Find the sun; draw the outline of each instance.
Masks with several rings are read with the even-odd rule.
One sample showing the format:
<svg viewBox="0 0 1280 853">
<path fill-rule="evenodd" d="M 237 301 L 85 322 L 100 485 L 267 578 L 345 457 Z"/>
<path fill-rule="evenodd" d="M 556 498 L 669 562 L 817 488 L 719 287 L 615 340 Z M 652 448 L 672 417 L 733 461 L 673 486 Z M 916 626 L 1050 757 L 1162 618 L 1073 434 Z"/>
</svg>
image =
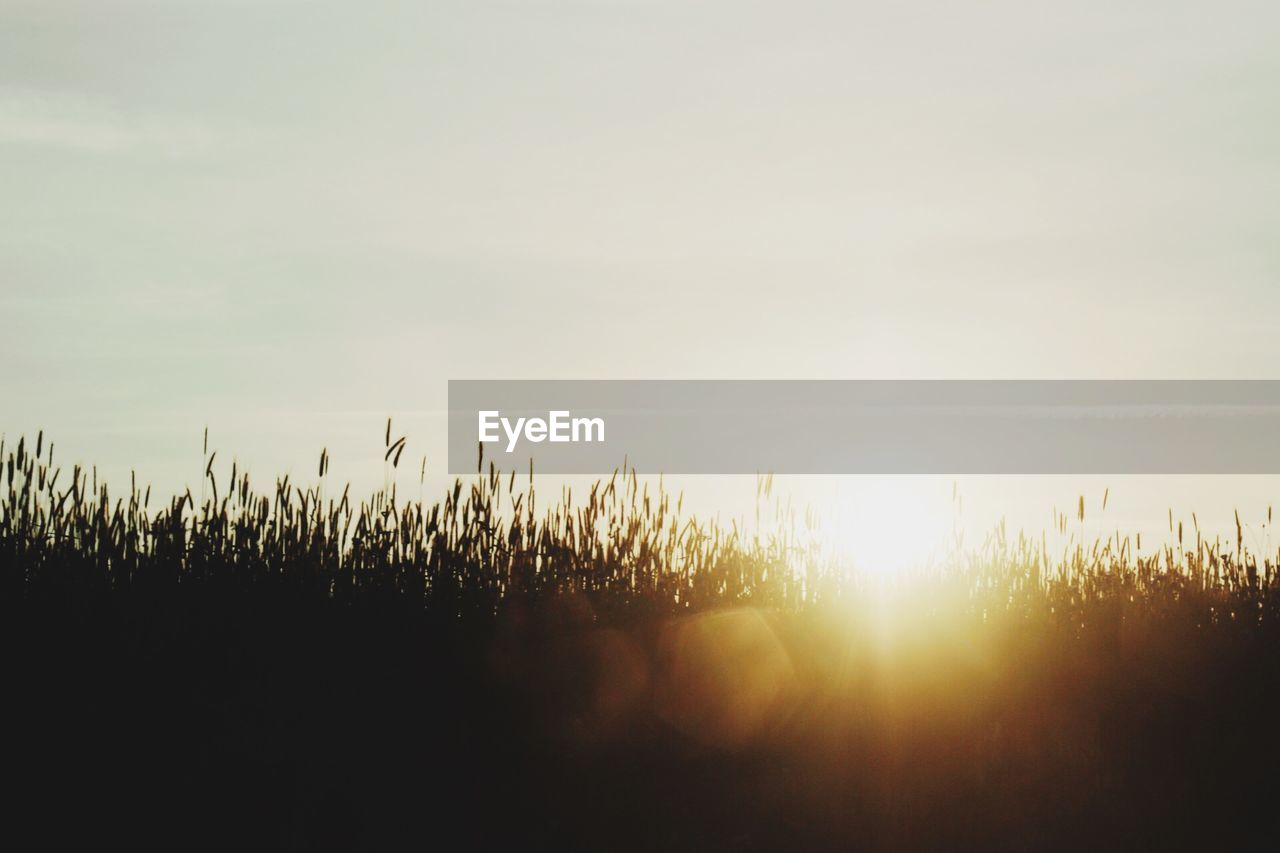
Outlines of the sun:
<svg viewBox="0 0 1280 853">
<path fill-rule="evenodd" d="M 898 477 L 844 479 L 836 485 L 836 494 L 824 516 L 821 529 L 823 537 L 838 556 L 848 559 L 855 570 L 874 575 L 894 575 L 927 565 L 942 556 L 952 532 L 953 517 L 950 486 L 931 478 Z"/>
</svg>

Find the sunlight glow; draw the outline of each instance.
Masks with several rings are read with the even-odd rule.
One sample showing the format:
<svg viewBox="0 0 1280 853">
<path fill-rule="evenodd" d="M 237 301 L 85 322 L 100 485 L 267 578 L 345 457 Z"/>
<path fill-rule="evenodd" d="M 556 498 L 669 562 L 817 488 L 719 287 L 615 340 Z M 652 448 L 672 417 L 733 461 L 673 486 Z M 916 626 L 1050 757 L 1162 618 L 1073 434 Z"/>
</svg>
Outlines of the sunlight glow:
<svg viewBox="0 0 1280 853">
<path fill-rule="evenodd" d="M 894 477 L 890 478 L 863 478 L 839 483 L 830 511 L 824 514 L 821 528 L 836 553 L 848 557 L 856 570 L 873 575 L 893 575 L 926 565 L 943 554 L 953 529 L 954 514 L 948 486 L 933 478 Z"/>
</svg>

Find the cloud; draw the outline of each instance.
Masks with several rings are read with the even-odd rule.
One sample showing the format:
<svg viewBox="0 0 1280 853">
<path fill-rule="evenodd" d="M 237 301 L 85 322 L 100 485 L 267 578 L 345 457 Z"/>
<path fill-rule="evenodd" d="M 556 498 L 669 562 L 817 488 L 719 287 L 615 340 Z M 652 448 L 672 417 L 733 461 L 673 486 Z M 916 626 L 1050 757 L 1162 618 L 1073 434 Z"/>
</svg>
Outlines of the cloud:
<svg viewBox="0 0 1280 853">
<path fill-rule="evenodd" d="M 55 94 L 29 90 L 0 89 L 0 145 L 24 145 L 96 153 L 138 153 L 176 157 L 199 156 L 220 145 L 223 139 L 196 123 L 123 110 L 108 102 L 67 94 Z"/>
</svg>

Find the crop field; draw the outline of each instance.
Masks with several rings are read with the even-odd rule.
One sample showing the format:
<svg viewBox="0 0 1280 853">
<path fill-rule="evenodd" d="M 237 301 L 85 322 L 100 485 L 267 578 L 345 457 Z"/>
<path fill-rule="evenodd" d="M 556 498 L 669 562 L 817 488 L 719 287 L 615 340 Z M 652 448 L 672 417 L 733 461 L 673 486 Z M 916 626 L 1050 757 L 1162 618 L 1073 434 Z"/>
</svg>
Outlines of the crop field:
<svg viewBox="0 0 1280 853">
<path fill-rule="evenodd" d="M 813 546 L 799 522 L 762 537 L 685 513 L 682 499 L 624 469 L 583 493 L 539 494 L 532 472 L 500 472 L 480 458 L 476 476 L 458 480 L 438 501 L 405 500 L 393 487 L 361 499 L 328 482 L 325 452 L 309 484 L 282 479 L 264 488 L 209 452 L 201 491 L 161 498 L 133 482 L 122 492 L 82 467 L 61 468 L 43 435 L 0 444 L 0 612 L 10 739 L 4 762 L 12 821 L 40 846 L 54 849 L 107 834 L 180 849 L 694 849 L 1160 849 L 1172 846 L 1249 846 L 1274 827 L 1274 771 L 1280 756 L 1280 599 L 1276 557 L 1178 528 L 1175 544 L 1147 549 L 1121 534 L 1050 553 L 1042 538 L 1001 531 L 926 568 L 887 577 L 854 570 Z M 387 427 L 385 465 L 398 468 L 404 445 Z M 771 481 L 762 478 L 756 499 L 772 513 Z"/>
</svg>

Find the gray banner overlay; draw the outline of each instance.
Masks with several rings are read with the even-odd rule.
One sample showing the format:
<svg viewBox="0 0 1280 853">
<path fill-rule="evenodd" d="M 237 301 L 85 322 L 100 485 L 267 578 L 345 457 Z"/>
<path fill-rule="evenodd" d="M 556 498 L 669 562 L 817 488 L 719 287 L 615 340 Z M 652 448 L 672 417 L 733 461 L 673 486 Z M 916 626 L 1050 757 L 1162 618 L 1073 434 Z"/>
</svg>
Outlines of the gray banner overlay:
<svg viewBox="0 0 1280 853">
<path fill-rule="evenodd" d="M 534 471 L 559 474 L 608 474 L 626 461 L 641 473 L 694 474 L 1280 474 L 1280 380 L 1102 381 L 873 381 L 576 380 L 566 381 L 450 380 L 449 385 L 449 471 L 455 474 L 476 472 L 482 432 L 493 440 L 483 443 L 485 467 L 491 460 L 502 470 Z"/>
</svg>

